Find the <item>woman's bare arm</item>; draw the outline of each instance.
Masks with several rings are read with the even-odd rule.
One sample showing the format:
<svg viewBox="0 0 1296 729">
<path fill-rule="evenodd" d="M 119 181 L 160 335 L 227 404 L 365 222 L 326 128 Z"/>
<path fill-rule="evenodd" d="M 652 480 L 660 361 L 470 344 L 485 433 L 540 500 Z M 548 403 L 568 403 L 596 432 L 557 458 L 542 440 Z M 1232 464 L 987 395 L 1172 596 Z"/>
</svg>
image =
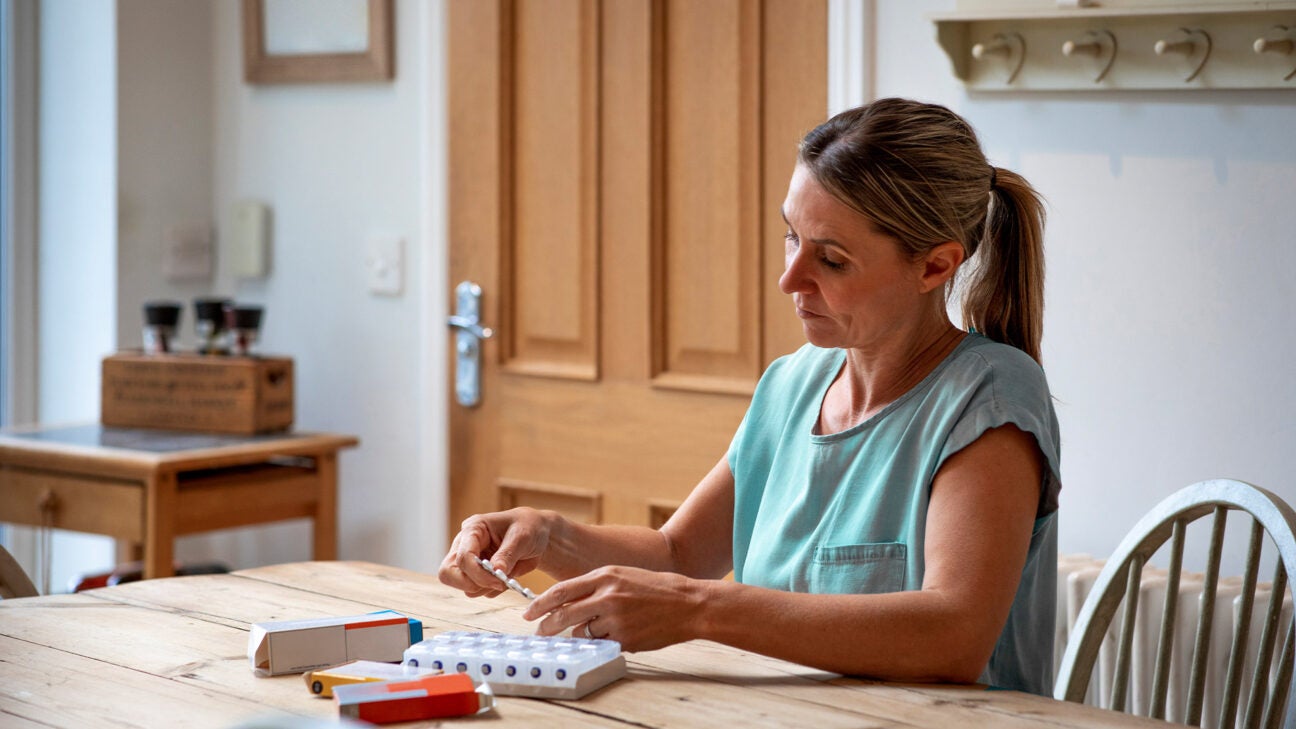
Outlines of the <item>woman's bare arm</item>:
<svg viewBox="0 0 1296 729">
<path fill-rule="evenodd" d="M 671 572 L 696 577 L 719 577 L 729 571 L 732 557 L 733 479 L 726 459 L 720 459 L 660 531 L 645 527 L 579 524 L 566 519 L 556 512 L 523 508 L 470 517 L 463 524 L 438 572 L 441 580 L 474 596 L 502 593 L 502 585 L 476 562 L 478 555 L 489 559 L 493 565 L 513 577 L 538 569 L 559 579 L 569 579 L 605 565 L 627 565 L 660 572 Z"/>
</svg>

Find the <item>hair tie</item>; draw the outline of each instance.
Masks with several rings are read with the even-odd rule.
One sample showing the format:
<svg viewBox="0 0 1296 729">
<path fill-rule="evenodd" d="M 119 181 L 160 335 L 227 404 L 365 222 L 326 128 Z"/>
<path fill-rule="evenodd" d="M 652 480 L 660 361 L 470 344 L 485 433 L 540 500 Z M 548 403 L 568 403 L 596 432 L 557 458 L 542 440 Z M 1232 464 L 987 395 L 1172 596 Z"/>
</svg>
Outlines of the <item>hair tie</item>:
<svg viewBox="0 0 1296 729">
<path fill-rule="evenodd" d="M 990 189 L 993 190 L 995 189 L 997 182 L 997 174 L 995 166 L 990 166 Z"/>
</svg>

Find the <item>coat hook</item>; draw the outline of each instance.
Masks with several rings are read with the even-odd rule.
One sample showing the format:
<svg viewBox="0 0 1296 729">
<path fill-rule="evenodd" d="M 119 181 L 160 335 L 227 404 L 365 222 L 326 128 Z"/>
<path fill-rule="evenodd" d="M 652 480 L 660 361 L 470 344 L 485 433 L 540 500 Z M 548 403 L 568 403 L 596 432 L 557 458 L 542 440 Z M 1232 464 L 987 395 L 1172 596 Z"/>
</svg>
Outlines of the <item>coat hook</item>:
<svg viewBox="0 0 1296 729">
<path fill-rule="evenodd" d="M 1003 57 L 1011 66 L 1006 80 L 1006 84 L 1013 84 L 1024 63 L 1025 53 L 1025 40 L 1019 33 L 999 33 L 994 35 L 990 43 L 978 43 L 972 46 L 971 53 L 976 60 L 980 61 L 996 57 Z"/>
<path fill-rule="evenodd" d="M 1253 45 L 1254 53 L 1259 54 L 1271 53 L 1282 55 L 1291 55 L 1296 48 L 1296 28 L 1280 25 L 1276 25 L 1268 35 L 1258 38 Z M 1284 80 L 1290 80 L 1296 76 L 1296 67 L 1284 77 Z"/>
<path fill-rule="evenodd" d="M 1206 31 L 1196 28 L 1181 28 L 1177 39 L 1170 40 L 1162 39 L 1157 41 L 1154 46 L 1154 51 L 1158 56 L 1171 55 L 1181 55 L 1189 60 L 1201 50 L 1201 56 L 1200 60 L 1190 74 L 1184 79 L 1185 83 L 1193 81 L 1200 73 L 1209 59 L 1212 47 L 1212 42 L 1210 36 Z"/>
<path fill-rule="evenodd" d="M 1110 31 L 1104 30 L 1089 31 L 1079 40 L 1069 40 L 1063 43 L 1061 50 L 1066 57 L 1079 56 L 1089 56 L 1104 62 L 1103 66 L 1094 79 L 1094 84 L 1102 81 L 1113 66 L 1117 49 L 1117 42 L 1115 37 Z"/>
</svg>

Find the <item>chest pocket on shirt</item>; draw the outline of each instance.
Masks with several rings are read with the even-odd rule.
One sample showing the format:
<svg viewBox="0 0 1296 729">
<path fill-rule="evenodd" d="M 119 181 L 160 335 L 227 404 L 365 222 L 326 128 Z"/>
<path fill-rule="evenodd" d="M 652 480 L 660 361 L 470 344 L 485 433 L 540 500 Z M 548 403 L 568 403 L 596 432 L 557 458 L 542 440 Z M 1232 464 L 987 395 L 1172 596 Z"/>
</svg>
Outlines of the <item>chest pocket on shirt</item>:
<svg viewBox="0 0 1296 729">
<path fill-rule="evenodd" d="M 905 544 L 893 542 L 833 546 L 820 546 L 815 549 L 808 579 L 810 592 L 822 594 L 875 594 L 901 591 L 904 587 L 907 549 Z"/>
</svg>

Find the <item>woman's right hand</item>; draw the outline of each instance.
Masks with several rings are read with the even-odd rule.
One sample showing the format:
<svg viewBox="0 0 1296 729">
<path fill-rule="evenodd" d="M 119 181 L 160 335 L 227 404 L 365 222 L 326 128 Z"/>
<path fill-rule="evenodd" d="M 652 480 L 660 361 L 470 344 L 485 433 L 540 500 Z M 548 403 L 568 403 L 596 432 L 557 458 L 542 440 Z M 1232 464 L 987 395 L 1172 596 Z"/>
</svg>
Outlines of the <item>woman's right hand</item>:
<svg viewBox="0 0 1296 729">
<path fill-rule="evenodd" d="M 489 560 L 495 568 L 501 570 L 510 577 L 516 577 L 530 572 L 537 568 L 549 543 L 550 527 L 546 514 L 530 508 L 518 507 L 507 511 L 475 515 L 464 521 L 440 567 L 438 577 L 445 584 L 462 590 L 470 597 L 484 596 L 493 597 L 508 589 L 477 561 L 478 557 Z"/>
</svg>

